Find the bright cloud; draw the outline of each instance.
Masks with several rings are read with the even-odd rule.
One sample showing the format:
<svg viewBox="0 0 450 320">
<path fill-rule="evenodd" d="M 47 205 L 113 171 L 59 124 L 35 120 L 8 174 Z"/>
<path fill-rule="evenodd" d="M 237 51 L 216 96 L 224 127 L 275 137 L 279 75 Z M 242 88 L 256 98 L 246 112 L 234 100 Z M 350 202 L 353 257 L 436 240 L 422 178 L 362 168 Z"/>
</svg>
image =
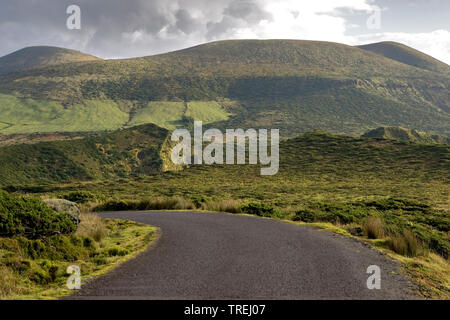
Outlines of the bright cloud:
<svg viewBox="0 0 450 320">
<path fill-rule="evenodd" d="M 431 55 L 450 64 L 449 30 L 450 24 L 436 8 L 450 5 L 438 0 L 428 0 L 430 4 L 435 3 L 434 10 L 418 23 L 412 24 L 430 5 L 425 7 L 416 0 L 356 0 L 216 0 L 76 0 L 82 11 L 82 30 L 70 31 L 65 28 L 65 10 L 67 5 L 66 1 L 55 0 L 39 1 L 17 0 L 1 0 L 0 5 L 0 56 L 27 46 L 38 45 L 50 45 L 76 49 L 105 58 L 132 57 L 150 55 L 180 49 L 213 40 L 255 38 L 260 39 L 302 39 L 338 42 L 354 45 L 387 40 L 401 42 Z M 382 8 L 382 29 L 370 31 L 366 24 L 374 9 L 378 7 Z M 438 17 L 439 24 L 430 28 L 433 15 Z"/>
</svg>

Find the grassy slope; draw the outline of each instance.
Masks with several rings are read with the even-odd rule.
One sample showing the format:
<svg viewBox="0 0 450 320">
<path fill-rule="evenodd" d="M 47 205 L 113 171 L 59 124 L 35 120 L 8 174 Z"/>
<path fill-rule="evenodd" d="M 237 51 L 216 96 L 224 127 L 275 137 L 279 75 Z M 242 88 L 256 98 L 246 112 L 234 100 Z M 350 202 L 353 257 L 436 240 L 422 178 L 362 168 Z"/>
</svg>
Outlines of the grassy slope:
<svg viewBox="0 0 450 320">
<path fill-rule="evenodd" d="M 263 41 L 242 41 L 215 42 L 171 53 L 143 58 L 58 65 L 8 75 L 0 78 L 0 92 L 39 99 L 60 101 L 65 105 L 71 105 L 88 100 L 128 101 L 136 112 L 137 118 L 129 123 L 141 123 L 153 118 L 144 112 L 154 107 L 147 106 L 140 112 L 141 107 L 151 101 L 217 101 L 221 103 L 227 98 L 236 102 L 232 117 L 223 123 L 224 127 L 281 127 L 283 136 L 293 136 L 317 128 L 335 132 L 359 135 L 371 128 L 383 125 L 411 127 L 449 136 L 448 125 L 450 118 L 449 92 L 450 78 L 446 70 L 432 71 L 416 68 L 359 48 L 339 44 L 322 42 L 277 40 Z"/>
<path fill-rule="evenodd" d="M 188 102 L 187 105 L 188 107 L 186 111 L 185 116 L 191 118 L 195 120 L 201 120 L 205 124 L 214 123 L 218 121 L 228 120 L 229 114 L 225 111 L 220 103 L 213 101 L 194 101 L 192 102 Z"/>
<path fill-rule="evenodd" d="M 130 126 L 139 125 L 147 123 L 153 123 L 165 128 L 172 130 L 176 128 L 177 124 L 183 116 L 185 108 L 183 102 L 149 102 L 146 106 L 138 110 L 135 115 L 129 123 Z"/>
<path fill-rule="evenodd" d="M 208 123 L 226 120 L 229 115 L 217 101 L 196 101 L 188 102 L 188 107 L 182 102 L 151 101 L 142 107 L 138 103 L 127 110 L 119 103 L 109 100 L 87 100 L 69 107 L 64 107 L 60 102 L 54 101 L 37 100 L 29 98 L 18 98 L 12 95 L 0 94 L 0 113 L 2 117 L 0 121 L 0 132 L 4 134 L 27 133 L 78 132 L 113 130 L 123 127 L 136 126 L 151 123 L 170 130 L 185 126 L 184 117 L 188 117 Z"/>
<path fill-rule="evenodd" d="M 17 98 L 11 95 L 6 95 L 0 94 L 0 112 L 2 115 L 1 122 L 4 126 L 0 128 L 1 132 L 6 134 L 15 133 L 50 132 L 97 131 L 118 129 L 128 121 L 129 115 L 121 110 L 115 102 L 107 100 L 87 100 L 82 103 L 66 108 L 56 101 L 46 101 L 30 99 Z"/>
<path fill-rule="evenodd" d="M 142 173 L 148 173 L 161 170 L 162 162 L 159 154 L 167 134 L 167 130 L 151 125 L 142 126 L 123 130 L 110 134 L 103 134 L 90 136 L 85 139 L 45 142 L 34 144 L 14 145 L 1 148 L 0 159 L 1 166 L 0 171 L 0 181 L 1 186 L 21 184 L 43 184 L 51 182 L 66 182 L 76 180 L 84 180 L 119 177 Z"/>
<path fill-rule="evenodd" d="M 419 51 L 399 43 L 391 42 L 381 42 L 366 45 L 358 46 L 359 48 L 370 51 L 383 56 L 406 64 L 420 68 L 432 71 L 443 71 L 448 70 L 448 65 L 434 58 Z"/>
<path fill-rule="evenodd" d="M 186 127 L 188 119 L 200 120 L 207 124 L 228 119 L 229 115 L 219 103 L 215 101 L 192 101 L 187 103 L 187 107 L 184 102 L 174 102 L 152 101 L 142 108 L 137 109 L 130 122 L 126 125 L 133 126 L 148 123 L 153 123 L 161 127 L 171 130 L 173 130 L 177 128 Z"/>
<path fill-rule="evenodd" d="M 73 50 L 62 48 L 43 46 L 36 47 L 29 47 L 22 49 L 0 58 L 0 74 L 26 69 L 60 64 L 65 63 L 82 62 L 100 60 L 99 58 Z"/>
<path fill-rule="evenodd" d="M 366 132 L 362 137 L 374 138 L 395 140 L 408 141 L 423 143 L 448 144 L 450 143 L 450 139 L 441 136 L 433 135 L 429 135 L 423 132 L 408 129 L 400 127 L 382 127 Z"/>
</svg>

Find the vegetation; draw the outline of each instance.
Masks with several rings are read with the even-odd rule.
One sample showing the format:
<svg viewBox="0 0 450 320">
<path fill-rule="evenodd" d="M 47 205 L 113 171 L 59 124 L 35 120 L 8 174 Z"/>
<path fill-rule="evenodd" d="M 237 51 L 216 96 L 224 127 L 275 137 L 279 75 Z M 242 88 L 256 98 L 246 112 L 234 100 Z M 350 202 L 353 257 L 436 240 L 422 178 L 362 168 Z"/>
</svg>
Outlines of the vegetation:
<svg viewBox="0 0 450 320">
<path fill-rule="evenodd" d="M 44 46 L 40 46 L 36 47 L 29 47 L 22 49 L 0 58 L 0 74 L 3 74 L 16 71 L 39 67 L 61 64 L 65 63 L 82 62 L 100 60 L 99 58 L 73 50 L 61 48 Z"/>
<path fill-rule="evenodd" d="M 76 225 L 68 215 L 57 213 L 46 206 L 40 199 L 36 198 L 23 197 L 12 195 L 0 190 L 0 237 L 7 237 L 18 236 L 30 239 L 40 239 L 54 235 L 67 234 L 73 233 L 76 229 Z"/>
<path fill-rule="evenodd" d="M 81 221 L 78 226 L 73 222 L 68 213 L 58 213 L 48 208 L 45 203 L 35 197 L 12 195 L 0 190 L 0 299 L 45 298 L 52 298 L 71 293 L 66 287 L 67 274 L 66 270 L 69 265 L 78 265 L 81 269 L 83 280 L 106 271 L 121 261 L 128 259 L 147 247 L 148 243 L 155 237 L 156 228 L 128 221 L 112 220 L 108 219 L 104 220 L 93 214 L 85 214 L 81 216 Z"/>
<path fill-rule="evenodd" d="M 415 130 L 410 130 L 405 128 L 397 127 L 381 127 L 365 133 L 363 137 L 382 139 L 387 139 L 405 141 L 411 141 L 421 143 L 447 144 L 450 144 L 450 138 L 448 138 L 436 135 L 429 135 L 424 132 L 422 132 Z"/>
<path fill-rule="evenodd" d="M 221 128 L 280 128 L 282 136 L 291 137 L 317 128 L 331 132 L 359 135 L 372 128 L 382 126 L 403 126 L 449 137 L 450 106 L 447 101 L 450 82 L 449 66 L 441 62 L 438 68 L 425 69 L 406 64 L 404 59 L 392 59 L 360 48 L 326 42 L 275 40 L 259 41 L 237 40 L 215 42 L 171 53 L 135 59 L 66 63 L 9 73 L 0 77 L 0 92 L 4 94 L 0 106 L 0 132 L 5 133 L 64 131 L 91 131 L 124 127 L 152 122 L 169 129 L 184 125 L 191 118 L 214 123 Z M 426 56 L 409 48 L 408 53 L 415 57 Z M 31 112 L 31 119 L 25 116 Z"/>
<path fill-rule="evenodd" d="M 91 135 L 84 139 L 46 142 L 31 144 L 14 145 L 1 148 L 0 157 L 0 186 L 8 186 L 20 184 L 37 184 L 42 185 L 46 183 L 67 182 L 78 180 L 83 181 L 94 179 L 121 177 L 140 174 L 147 174 L 151 172 L 158 172 L 162 170 L 162 162 L 161 155 L 168 131 L 150 124 L 107 134 Z M 14 191 L 15 187 L 10 187 L 9 191 Z"/>
<path fill-rule="evenodd" d="M 146 199 L 138 201 L 109 200 L 95 207 L 93 211 L 113 211 L 136 210 L 174 210 L 191 209 L 195 209 L 196 207 L 193 202 L 185 199 L 181 197 L 157 197 L 154 199 Z"/>
<path fill-rule="evenodd" d="M 273 176 L 260 176 L 258 165 L 193 166 L 177 171 L 152 171 L 144 175 L 139 174 L 96 178 L 90 181 L 79 181 L 75 178 L 69 178 L 63 185 L 55 181 L 47 185 L 24 185 L 6 188 L 24 192 L 37 192 L 46 197 L 62 197 L 79 202 L 96 210 L 173 210 L 198 208 L 236 213 L 248 213 L 303 222 L 358 236 L 365 236 L 382 250 L 401 254 L 394 257 L 406 264 L 407 270 L 418 282 L 423 283 L 422 294 L 432 297 L 444 297 L 449 291 L 445 275 L 448 270 L 448 253 L 450 249 L 449 230 L 450 226 L 448 182 L 449 178 L 450 149 L 449 145 L 420 144 L 404 141 L 339 136 L 320 132 L 314 132 L 280 142 L 280 172 Z M 107 135 L 95 135 L 87 138 L 96 141 L 108 141 L 119 149 L 126 142 L 133 146 L 133 136 L 142 144 L 148 143 L 147 139 L 153 141 L 156 128 L 152 126 L 142 126 Z M 64 143 L 65 149 L 71 150 L 71 145 L 85 146 L 81 139 L 28 145 L 38 149 L 57 143 Z M 28 164 L 15 168 L 15 176 L 20 177 L 21 171 L 28 170 Z M 102 238 L 102 231 L 85 231 L 91 237 Z M 108 253 L 118 257 L 124 252 L 113 249 Z M 114 168 L 117 160 L 110 158 L 107 168 Z M 51 154 L 41 153 L 41 161 L 45 162 Z M 436 273 L 429 272 L 427 268 L 436 268 Z M 42 177 L 37 175 L 34 181 L 42 181 Z M 88 150 L 80 149 L 80 153 L 89 154 Z M 156 131 L 165 135 L 165 131 Z"/>
<path fill-rule="evenodd" d="M 20 98 L 10 95 L 0 94 L 0 104 L 1 124 L 0 131 L 5 134 L 18 133 L 49 132 L 55 132 L 62 131 L 66 132 L 87 131 L 94 131 L 113 130 L 122 127 L 129 119 L 129 114 L 122 111 L 115 102 L 107 100 L 86 100 L 81 103 L 72 105 L 69 109 L 60 103 L 61 102 Z"/>
<path fill-rule="evenodd" d="M 448 65 L 440 61 L 418 51 L 399 43 L 391 42 L 381 42 L 372 44 L 359 46 L 359 48 L 370 51 L 383 56 L 402 63 L 427 70 L 434 71 L 444 71 L 448 69 Z"/>
<path fill-rule="evenodd" d="M 82 282 L 94 276 L 100 275 L 114 267 L 119 263 L 129 259 L 145 249 L 156 236 L 156 228 L 129 221 L 107 219 L 103 220 L 93 215 L 83 215 L 79 228 L 76 234 L 68 236 L 53 236 L 38 240 L 30 240 L 20 237 L 0 238 L 0 299 L 51 299 L 72 293 L 66 288 L 67 277 L 66 270 L 69 265 L 76 265 L 80 267 Z"/>
</svg>

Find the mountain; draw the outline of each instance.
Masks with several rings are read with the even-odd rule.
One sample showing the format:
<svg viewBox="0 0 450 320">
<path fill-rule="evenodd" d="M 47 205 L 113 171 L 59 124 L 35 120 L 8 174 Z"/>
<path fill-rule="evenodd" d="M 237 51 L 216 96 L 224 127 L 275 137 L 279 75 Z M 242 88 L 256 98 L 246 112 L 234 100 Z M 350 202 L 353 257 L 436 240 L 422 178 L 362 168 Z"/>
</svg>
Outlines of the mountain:
<svg viewBox="0 0 450 320">
<path fill-rule="evenodd" d="M 448 65 L 434 58 L 419 51 L 402 44 L 394 42 L 381 42 L 377 43 L 359 46 L 358 47 L 362 49 L 367 50 L 399 62 L 416 67 L 432 71 L 444 71 L 449 69 Z"/>
<path fill-rule="evenodd" d="M 66 63 L 81 62 L 101 60 L 101 59 L 78 51 L 56 47 L 44 46 L 37 46 L 35 47 L 27 47 L 7 55 L 0 58 L 0 74 L 1 74 L 33 68 L 43 67 Z"/>
<path fill-rule="evenodd" d="M 450 74 L 448 66 L 439 70 L 424 70 L 360 48 L 328 42 L 290 40 L 232 40 L 213 42 L 174 52 L 140 58 L 116 60 L 102 60 L 60 64 L 14 72 L 0 76 L 0 133 L 9 134 L 13 133 L 66 131 L 99 131 L 150 123 L 169 129 L 186 126 L 194 119 L 201 120 L 207 125 L 219 128 L 280 128 L 282 137 L 290 137 L 316 129 L 359 136 L 371 128 L 383 126 L 403 126 L 450 137 Z"/>
<path fill-rule="evenodd" d="M 448 138 L 436 135 L 430 135 L 426 133 L 415 130 L 410 130 L 405 128 L 399 127 L 379 127 L 379 128 L 369 131 L 362 135 L 362 137 L 382 139 L 392 140 L 407 141 L 422 143 L 446 144 L 450 144 L 450 138 Z"/>
</svg>

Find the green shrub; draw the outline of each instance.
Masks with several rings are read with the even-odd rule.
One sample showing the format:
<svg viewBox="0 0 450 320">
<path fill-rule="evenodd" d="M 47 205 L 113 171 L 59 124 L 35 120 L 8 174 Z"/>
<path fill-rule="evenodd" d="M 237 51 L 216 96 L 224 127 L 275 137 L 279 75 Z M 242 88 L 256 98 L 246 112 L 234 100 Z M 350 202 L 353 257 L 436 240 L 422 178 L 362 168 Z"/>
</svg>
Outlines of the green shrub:
<svg viewBox="0 0 450 320">
<path fill-rule="evenodd" d="M 409 200 L 403 199 L 389 198 L 381 199 L 364 203 L 368 207 L 373 207 L 380 211 L 393 210 L 415 211 L 419 211 L 425 213 L 431 209 L 428 205 Z"/>
<path fill-rule="evenodd" d="M 306 222 L 310 223 L 315 221 L 316 216 L 314 212 L 309 210 L 300 210 L 295 212 L 295 216 L 293 218 L 294 221 L 299 221 Z"/>
<path fill-rule="evenodd" d="M 203 204 L 204 204 L 208 201 L 207 200 L 204 196 L 195 196 L 191 197 L 192 204 L 194 204 L 196 208 L 201 208 Z"/>
<path fill-rule="evenodd" d="M 274 213 L 274 208 L 266 204 L 262 203 L 255 202 L 251 202 L 241 207 L 242 212 L 249 214 L 251 214 L 265 217 L 269 217 L 273 215 Z"/>
<path fill-rule="evenodd" d="M 0 236 L 6 237 L 19 236 L 23 236 L 29 239 L 37 239 L 58 234 L 71 234 L 76 230 L 76 226 L 68 215 L 59 214 L 48 208 L 40 199 L 13 195 L 0 190 Z"/>
<path fill-rule="evenodd" d="M 81 204 L 81 203 L 85 203 L 98 200 L 99 196 L 91 192 L 87 191 L 72 191 L 67 193 L 60 195 L 61 198 L 69 201 Z"/>
<path fill-rule="evenodd" d="M 109 256 L 124 256 L 128 254 L 129 252 L 128 250 L 117 247 L 112 247 L 114 248 L 110 248 L 107 252 Z"/>
<path fill-rule="evenodd" d="M 129 203 L 122 200 L 109 200 L 95 207 L 94 210 L 95 211 L 99 212 L 104 211 L 120 211 L 131 210 L 135 209 L 135 205 Z"/>
</svg>

